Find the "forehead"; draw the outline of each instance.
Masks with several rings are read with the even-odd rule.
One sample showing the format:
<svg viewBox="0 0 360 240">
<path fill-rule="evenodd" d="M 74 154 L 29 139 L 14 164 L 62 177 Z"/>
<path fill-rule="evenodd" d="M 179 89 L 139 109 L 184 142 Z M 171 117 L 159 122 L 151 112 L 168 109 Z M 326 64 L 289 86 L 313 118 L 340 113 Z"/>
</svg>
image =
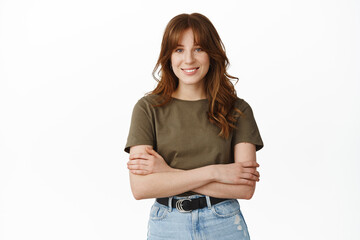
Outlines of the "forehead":
<svg viewBox="0 0 360 240">
<path fill-rule="evenodd" d="M 190 28 L 186 29 L 185 29 L 181 34 L 178 41 L 178 45 L 197 45 L 199 44 L 197 34 Z"/>
</svg>

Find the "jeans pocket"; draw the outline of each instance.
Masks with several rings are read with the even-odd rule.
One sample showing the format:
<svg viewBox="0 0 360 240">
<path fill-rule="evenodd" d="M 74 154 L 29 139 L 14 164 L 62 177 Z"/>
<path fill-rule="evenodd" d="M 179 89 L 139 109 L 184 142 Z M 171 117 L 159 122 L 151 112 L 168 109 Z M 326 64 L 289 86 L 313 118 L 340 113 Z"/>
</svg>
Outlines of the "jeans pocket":
<svg viewBox="0 0 360 240">
<path fill-rule="evenodd" d="M 156 202 L 152 205 L 150 212 L 150 219 L 153 220 L 161 220 L 165 218 L 167 216 L 168 212 L 168 207 L 167 207 Z"/>
<path fill-rule="evenodd" d="M 219 217 L 230 217 L 235 215 L 239 213 L 240 211 L 240 206 L 237 200 L 235 199 L 230 199 L 217 204 L 213 205 L 211 209 L 213 213 L 214 214 Z"/>
</svg>

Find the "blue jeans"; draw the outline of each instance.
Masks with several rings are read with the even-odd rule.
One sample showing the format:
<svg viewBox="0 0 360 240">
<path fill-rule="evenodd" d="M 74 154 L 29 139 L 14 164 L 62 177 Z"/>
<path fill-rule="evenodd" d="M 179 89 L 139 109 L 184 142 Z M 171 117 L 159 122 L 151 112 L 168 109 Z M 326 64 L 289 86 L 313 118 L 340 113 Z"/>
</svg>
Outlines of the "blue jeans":
<svg viewBox="0 0 360 240">
<path fill-rule="evenodd" d="M 246 223 L 241 212 L 239 204 L 236 199 L 232 199 L 221 202 L 212 206 L 208 196 L 205 196 L 207 200 L 207 207 L 200 209 L 194 210 L 190 212 L 184 213 L 178 211 L 175 206 L 171 206 L 171 197 L 169 201 L 169 207 L 161 204 L 155 201 L 155 202 L 151 208 L 150 217 L 148 225 L 148 240 L 231 240 L 248 240 L 250 239 Z M 202 195 L 192 195 L 186 198 L 191 198 L 205 197 Z M 187 197 L 173 197 L 176 199 L 181 199 Z"/>
</svg>

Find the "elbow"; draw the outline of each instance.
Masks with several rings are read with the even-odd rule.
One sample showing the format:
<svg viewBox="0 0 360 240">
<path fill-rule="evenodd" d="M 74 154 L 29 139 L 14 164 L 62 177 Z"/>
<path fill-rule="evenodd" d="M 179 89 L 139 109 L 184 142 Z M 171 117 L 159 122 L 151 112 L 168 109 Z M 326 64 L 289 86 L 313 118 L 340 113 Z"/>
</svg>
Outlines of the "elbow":
<svg viewBox="0 0 360 240">
<path fill-rule="evenodd" d="M 135 200 L 139 200 L 143 199 L 141 194 L 133 188 L 131 188 L 132 194 Z"/>
<path fill-rule="evenodd" d="M 252 199 L 253 196 L 255 192 L 256 184 L 256 183 L 252 185 L 247 188 L 247 191 L 244 192 L 244 198 L 242 199 L 248 200 Z"/>
<path fill-rule="evenodd" d="M 255 187 L 251 187 L 245 191 L 239 192 L 239 197 L 237 198 L 242 199 L 248 200 L 252 199 L 253 196 L 255 191 Z"/>
<path fill-rule="evenodd" d="M 140 200 L 145 199 L 147 198 L 145 193 L 141 189 L 132 187 L 132 192 L 133 196 L 136 200 Z"/>
<path fill-rule="evenodd" d="M 250 191 L 246 193 L 244 197 L 245 200 L 249 200 L 253 197 L 254 193 L 254 191 Z"/>
<path fill-rule="evenodd" d="M 141 180 L 144 178 L 142 176 L 138 176 L 131 174 L 130 177 L 130 183 L 131 191 L 133 196 L 136 200 L 140 200 L 149 198 L 149 193 L 146 181 Z"/>
<path fill-rule="evenodd" d="M 136 200 L 141 200 L 145 198 L 140 194 L 136 193 L 135 193 L 133 191 L 133 196 L 135 199 Z"/>
<path fill-rule="evenodd" d="M 141 200 L 151 198 L 153 197 L 152 190 L 151 192 L 146 184 L 132 184 L 131 186 L 131 190 L 134 198 L 137 200 Z"/>
</svg>

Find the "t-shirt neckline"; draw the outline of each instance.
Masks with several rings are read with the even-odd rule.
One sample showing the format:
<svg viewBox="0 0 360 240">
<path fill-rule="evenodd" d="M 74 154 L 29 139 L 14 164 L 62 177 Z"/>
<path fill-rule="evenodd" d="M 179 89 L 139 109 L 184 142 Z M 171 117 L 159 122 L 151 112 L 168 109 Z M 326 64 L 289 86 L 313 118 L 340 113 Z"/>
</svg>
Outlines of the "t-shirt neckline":
<svg viewBox="0 0 360 240">
<path fill-rule="evenodd" d="M 207 98 L 203 99 L 193 100 L 186 100 L 177 98 L 171 97 L 173 100 L 183 102 L 190 102 L 188 103 L 195 102 L 200 102 L 207 101 Z"/>
</svg>

